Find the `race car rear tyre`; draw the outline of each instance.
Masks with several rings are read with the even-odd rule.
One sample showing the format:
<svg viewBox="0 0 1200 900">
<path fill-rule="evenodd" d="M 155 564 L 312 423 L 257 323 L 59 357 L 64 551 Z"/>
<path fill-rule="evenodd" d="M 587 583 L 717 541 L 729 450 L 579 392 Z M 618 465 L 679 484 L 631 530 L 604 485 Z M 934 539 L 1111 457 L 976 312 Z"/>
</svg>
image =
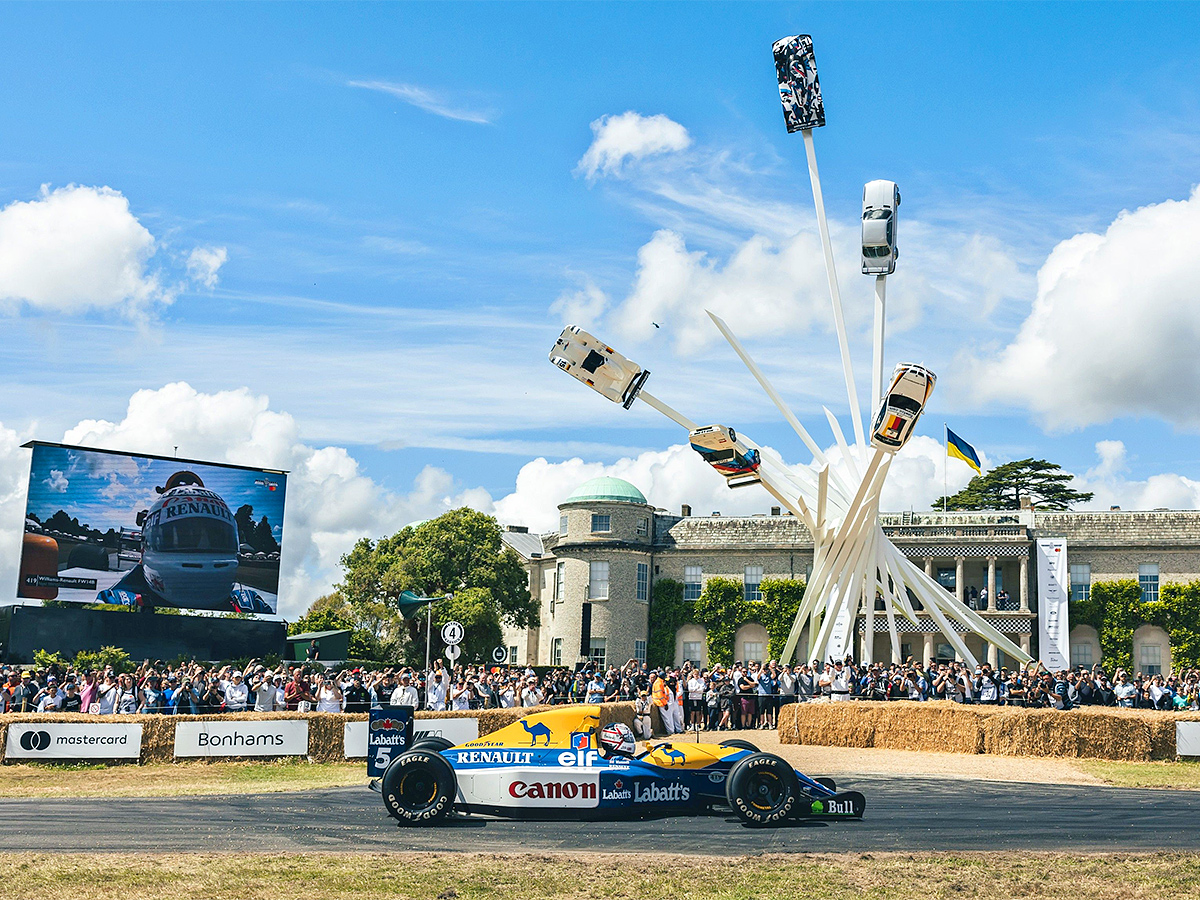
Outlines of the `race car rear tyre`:
<svg viewBox="0 0 1200 900">
<path fill-rule="evenodd" d="M 787 761 L 773 754 L 756 753 L 737 762 L 730 771 L 726 783 L 726 794 L 730 807 L 744 823 L 754 826 L 767 826 L 780 825 L 796 813 L 800 799 L 799 785 L 794 770 Z"/>
<path fill-rule="evenodd" d="M 837 790 L 836 783 L 834 779 L 830 777 L 814 777 L 813 781 L 817 782 L 830 790 L 836 792 Z"/>
<path fill-rule="evenodd" d="M 399 754 L 388 767 L 383 776 L 381 793 L 388 813 L 404 825 L 424 825 L 433 824 L 447 817 L 452 809 L 456 794 L 456 779 L 454 771 L 447 760 L 434 750 L 414 749 Z"/>
<path fill-rule="evenodd" d="M 444 737 L 436 735 L 429 735 L 415 741 L 410 749 L 424 749 L 439 752 L 454 747 L 453 742 Z"/>
<path fill-rule="evenodd" d="M 755 752 L 759 752 L 759 748 L 754 744 L 748 741 L 740 739 L 729 739 L 719 743 L 721 747 L 734 748 Z"/>
</svg>

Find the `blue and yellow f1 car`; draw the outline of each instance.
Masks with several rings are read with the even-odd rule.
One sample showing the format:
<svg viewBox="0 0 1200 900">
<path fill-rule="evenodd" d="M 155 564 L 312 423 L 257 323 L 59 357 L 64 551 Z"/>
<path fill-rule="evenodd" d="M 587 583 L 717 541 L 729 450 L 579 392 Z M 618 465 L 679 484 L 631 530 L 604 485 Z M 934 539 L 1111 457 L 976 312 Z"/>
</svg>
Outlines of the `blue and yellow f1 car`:
<svg viewBox="0 0 1200 900">
<path fill-rule="evenodd" d="M 718 744 L 656 742 L 629 757 L 605 751 L 598 740 L 600 707 L 571 706 L 531 715 L 486 736 L 454 747 L 433 738 L 418 742 L 392 760 L 379 785 L 388 813 L 404 825 L 435 824 L 457 811 L 515 818 L 591 819 L 701 814 L 726 805 L 746 824 L 766 827 L 805 817 L 860 819 L 866 802 L 859 792 L 838 792 L 831 779 L 812 780 L 778 756 L 757 751 L 752 745 L 737 740 Z"/>
</svg>

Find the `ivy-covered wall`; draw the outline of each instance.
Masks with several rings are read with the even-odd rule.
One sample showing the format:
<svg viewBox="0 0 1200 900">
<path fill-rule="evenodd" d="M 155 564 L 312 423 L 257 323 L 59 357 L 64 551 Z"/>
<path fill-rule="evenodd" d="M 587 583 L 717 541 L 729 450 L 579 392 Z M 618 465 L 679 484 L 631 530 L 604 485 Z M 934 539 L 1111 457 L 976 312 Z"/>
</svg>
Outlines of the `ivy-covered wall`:
<svg viewBox="0 0 1200 900">
<path fill-rule="evenodd" d="M 1070 625 L 1090 625 L 1098 631 L 1104 665 L 1110 671 L 1120 667 L 1132 670 L 1132 654 L 1133 634 L 1141 625 L 1148 624 L 1163 628 L 1170 636 L 1173 669 L 1200 667 L 1200 580 L 1185 584 L 1169 583 L 1162 585 L 1157 601 L 1142 603 L 1140 585 L 1135 579 L 1118 580 L 1092 584 L 1089 599 L 1072 603 L 1070 609 Z"/>
<path fill-rule="evenodd" d="M 733 662 L 735 632 L 744 624 L 756 622 L 764 626 L 769 635 L 768 658 L 778 658 L 789 633 L 804 594 L 805 582 L 800 580 L 765 579 L 760 586 L 762 600 L 745 600 L 743 583 L 732 579 L 713 577 L 708 580 L 698 601 L 683 600 L 683 584 L 671 579 L 660 579 L 654 583 L 649 614 L 650 625 L 646 658 L 651 667 L 669 665 L 674 662 L 676 631 L 684 624 L 696 623 L 706 629 L 709 662 L 727 665 Z"/>
</svg>

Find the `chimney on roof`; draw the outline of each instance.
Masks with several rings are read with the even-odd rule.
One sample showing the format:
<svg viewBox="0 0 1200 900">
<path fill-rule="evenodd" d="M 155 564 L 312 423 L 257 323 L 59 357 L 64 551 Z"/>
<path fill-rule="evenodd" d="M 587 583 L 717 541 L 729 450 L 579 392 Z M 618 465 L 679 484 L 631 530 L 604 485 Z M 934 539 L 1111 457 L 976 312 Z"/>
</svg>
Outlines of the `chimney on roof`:
<svg viewBox="0 0 1200 900">
<path fill-rule="evenodd" d="M 529 531 L 528 526 L 511 525 L 507 525 L 506 530 L 510 533 L 528 533 Z"/>
<path fill-rule="evenodd" d="M 712 513 L 712 517 L 720 517 L 721 515 L 720 511 L 713 511 Z"/>
<path fill-rule="evenodd" d="M 770 516 L 779 516 L 781 513 L 781 507 L 777 506 L 772 506 L 770 509 Z"/>
<path fill-rule="evenodd" d="M 1021 495 L 1019 499 L 1020 508 L 1023 510 L 1032 510 L 1034 507 L 1031 496 L 1025 495 Z"/>
<path fill-rule="evenodd" d="M 681 517 L 690 517 L 692 513 L 692 507 L 688 504 L 681 504 Z"/>
<path fill-rule="evenodd" d="M 1120 511 L 1121 507 L 1118 505 L 1111 505 L 1110 507 L 1110 511 Z"/>
</svg>

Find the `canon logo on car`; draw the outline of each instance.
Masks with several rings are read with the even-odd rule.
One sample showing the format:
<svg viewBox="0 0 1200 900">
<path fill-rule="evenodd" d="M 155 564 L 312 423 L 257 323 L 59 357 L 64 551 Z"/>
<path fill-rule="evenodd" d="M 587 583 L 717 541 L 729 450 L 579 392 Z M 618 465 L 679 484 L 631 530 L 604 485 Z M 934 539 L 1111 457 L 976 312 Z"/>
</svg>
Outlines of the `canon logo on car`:
<svg viewBox="0 0 1200 900">
<path fill-rule="evenodd" d="M 521 799 L 597 799 L 597 782 L 562 781 L 529 783 L 518 780 L 509 784 L 509 796 Z"/>
</svg>

